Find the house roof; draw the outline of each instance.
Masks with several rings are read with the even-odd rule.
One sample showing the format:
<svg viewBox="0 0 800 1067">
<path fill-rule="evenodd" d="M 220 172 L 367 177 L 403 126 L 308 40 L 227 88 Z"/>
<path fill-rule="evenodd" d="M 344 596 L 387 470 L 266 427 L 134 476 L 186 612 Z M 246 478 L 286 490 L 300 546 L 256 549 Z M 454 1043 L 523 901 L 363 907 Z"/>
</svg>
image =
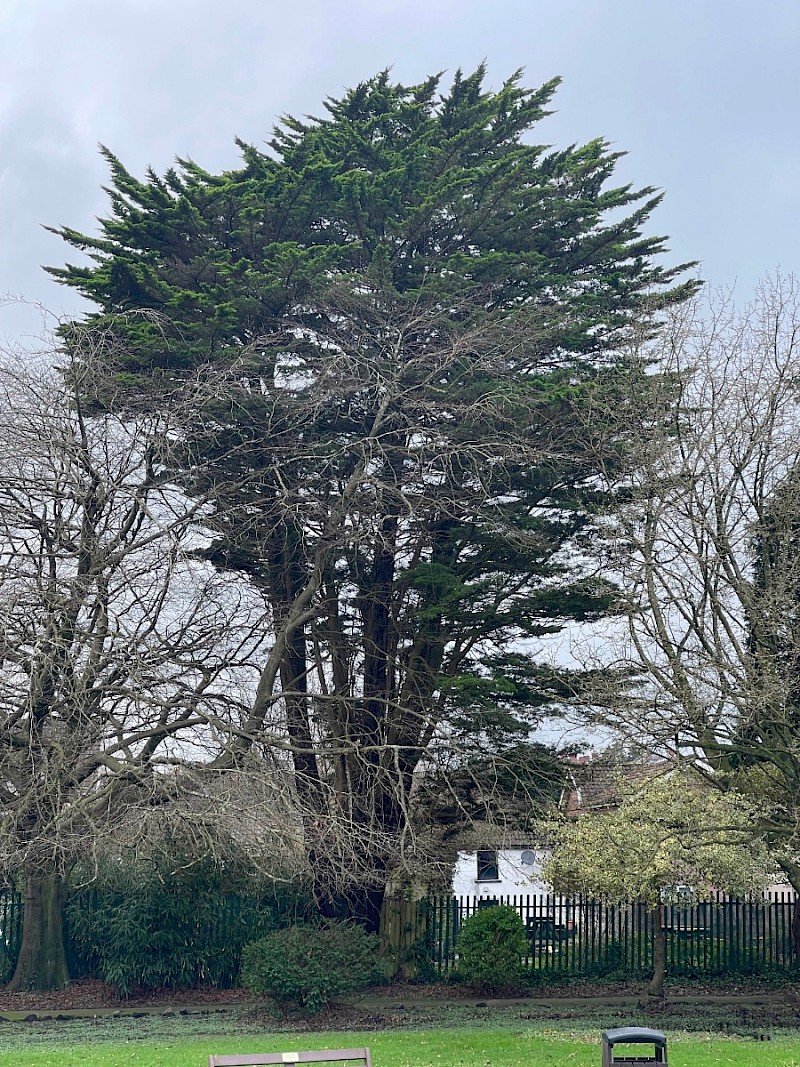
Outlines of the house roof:
<svg viewBox="0 0 800 1067">
<path fill-rule="evenodd" d="M 470 827 L 453 836 L 450 841 L 459 853 L 488 849 L 497 850 L 507 849 L 536 850 L 546 846 L 542 831 L 520 830 L 483 821 L 475 821 Z"/>
<path fill-rule="evenodd" d="M 661 760 L 649 762 L 617 762 L 611 763 L 578 756 L 570 762 L 570 785 L 564 791 L 561 801 L 561 810 L 567 817 L 575 817 L 589 813 L 611 810 L 619 805 L 621 798 L 621 788 L 631 783 L 671 772 L 674 768 L 673 761 Z"/>
</svg>

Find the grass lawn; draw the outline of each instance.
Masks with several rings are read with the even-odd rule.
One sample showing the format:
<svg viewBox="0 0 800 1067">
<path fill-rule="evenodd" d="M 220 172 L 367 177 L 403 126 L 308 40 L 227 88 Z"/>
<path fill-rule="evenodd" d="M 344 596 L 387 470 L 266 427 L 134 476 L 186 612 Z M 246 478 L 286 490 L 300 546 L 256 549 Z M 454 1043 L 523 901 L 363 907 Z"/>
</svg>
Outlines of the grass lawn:
<svg viewBox="0 0 800 1067">
<path fill-rule="evenodd" d="M 0 1067 L 205 1067 L 209 1053 L 222 1053 L 291 1050 L 309 1048 L 370 1046 L 375 1067 L 556 1067 L 600 1067 L 599 1032 L 562 1033 L 539 1026 L 472 1030 L 407 1030 L 400 1032 L 274 1034 L 182 1034 L 176 1030 L 157 1039 L 150 1036 L 128 1037 L 120 1043 L 119 1035 L 81 1027 L 81 1034 L 69 1029 L 58 1032 L 33 1034 L 18 1026 L 11 1034 L 8 1023 L 0 1032 Z M 769 1042 L 710 1035 L 672 1034 L 668 1046 L 670 1067 L 800 1067 L 800 1036 L 776 1036 Z"/>
</svg>

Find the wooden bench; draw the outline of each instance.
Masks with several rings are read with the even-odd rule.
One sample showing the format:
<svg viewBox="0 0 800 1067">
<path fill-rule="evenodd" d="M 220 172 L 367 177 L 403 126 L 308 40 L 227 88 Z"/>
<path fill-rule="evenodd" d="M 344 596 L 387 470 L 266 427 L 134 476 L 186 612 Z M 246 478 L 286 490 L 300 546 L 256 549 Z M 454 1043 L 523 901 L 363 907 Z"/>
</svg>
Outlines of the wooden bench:
<svg viewBox="0 0 800 1067">
<path fill-rule="evenodd" d="M 241 1054 L 209 1056 L 208 1067 L 262 1067 L 262 1065 L 346 1062 L 356 1064 L 360 1067 L 372 1067 L 369 1048 L 356 1048 L 354 1049 L 316 1050 L 296 1052 Z"/>
</svg>

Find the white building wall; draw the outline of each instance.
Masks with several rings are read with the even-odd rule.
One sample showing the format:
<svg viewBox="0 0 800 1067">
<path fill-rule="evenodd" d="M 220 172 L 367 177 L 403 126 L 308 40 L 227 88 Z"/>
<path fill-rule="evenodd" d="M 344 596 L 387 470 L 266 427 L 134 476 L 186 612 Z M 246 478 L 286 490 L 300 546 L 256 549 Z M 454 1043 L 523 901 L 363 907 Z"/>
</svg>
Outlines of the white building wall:
<svg viewBox="0 0 800 1067">
<path fill-rule="evenodd" d="M 795 899 L 796 895 L 790 883 L 784 878 L 780 877 L 776 877 L 770 884 L 765 891 L 766 898 L 772 901 L 790 900 Z"/>
<path fill-rule="evenodd" d="M 508 848 L 497 850 L 498 879 L 478 878 L 478 852 L 459 852 L 453 875 L 453 895 L 469 897 L 475 896 L 484 898 L 529 895 L 533 896 L 553 894 L 552 887 L 541 878 L 541 871 L 550 854 L 547 850 L 533 849 Z M 765 890 L 765 898 L 771 900 L 794 900 L 795 894 L 788 882 L 777 879 Z"/>
<path fill-rule="evenodd" d="M 537 895 L 551 893 L 553 889 L 541 879 L 541 871 L 549 854 L 539 849 L 508 848 L 497 850 L 498 868 L 498 877 L 494 879 L 478 878 L 478 852 L 460 852 L 455 867 L 453 881 L 453 895 L 458 896 L 469 896 L 488 897 L 516 895 Z"/>
</svg>

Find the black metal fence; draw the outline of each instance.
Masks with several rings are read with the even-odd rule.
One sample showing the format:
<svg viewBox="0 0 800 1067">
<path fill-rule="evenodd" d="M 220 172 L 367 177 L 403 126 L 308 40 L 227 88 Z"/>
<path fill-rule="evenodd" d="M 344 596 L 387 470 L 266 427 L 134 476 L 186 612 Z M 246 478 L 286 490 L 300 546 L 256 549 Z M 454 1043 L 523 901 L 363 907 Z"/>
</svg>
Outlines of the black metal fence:
<svg viewBox="0 0 800 1067">
<path fill-rule="evenodd" d="M 9 980 L 12 974 L 18 958 L 21 946 L 24 909 L 24 896 L 22 892 L 7 889 L 0 891 L 0 984 Z M 84 953 L 70 936 L 68 921 L 65 915 L 65 944 L 68 967 L 71 977 L 83 977 L 90 973 Z"/>
<path fill-rule="evenodd" d="M 656 932 L 665 938 L 667 966 L 672 975 L 758 974 L 788 968 L 800 962 L 793 927 L 796 897 L 788 893 L 764 900 L 730 900 L 721 895 L 704 901 L 661 905 L 658 916 L 643 904 L 612 904 L 580 896 L 570 898 L 555 896 L 443 897 L 421 901 L 420 924 L 435 972 L 444 976 L 457 964 L 457 936 L 462 923 L 479 908 L 492 904 L 507 904 L 519 912 L 528 932 L 529 948 L 527 966 L 546 974 L 581 977 L 634 976 L 651 971 Z"/>
<path fill-rule="evenodd" d="M 9 978 L 18 957 L 22 936 L 23 896 L 20 892 L 6 890 L 0 892 L 0 980 L 4 981 Z"/>
<path fill-rule="evenodd" d="M 398 921 L 403 930 L 403 943 L 420 964 L 422 969 L 444 978 L 457 966 L 457 935 L 463 923 L 477 910 L 490 904 L 506 904 L 518 910 L 528 933 L 527 966 L 547 977 L 641 976 L 651 970 L 656 933 L 665 938 L 667 966 L 670 975 L 762 974 L 800 965 L 795 924 L 795 896 L 787 893 L 765 900 L 731 900 L 721 896 L 699 902 L 661 905 L 658 917 L 642 904 L 612 904 L 580 896 L 572 897 L 521 895 L 486 898 L 445 896 L 418 901 L 403 901 Z M 23 904 L 22 893 L 6 891 L 0 893 L 0 977 L 9 977 L 21 947 Z M 86 973 L 85 963 L 66 930 L 67 953 L 72 975 Z M 220 911 L 221 928 L 242 922 L 236 906 Z"/>
</svg>

